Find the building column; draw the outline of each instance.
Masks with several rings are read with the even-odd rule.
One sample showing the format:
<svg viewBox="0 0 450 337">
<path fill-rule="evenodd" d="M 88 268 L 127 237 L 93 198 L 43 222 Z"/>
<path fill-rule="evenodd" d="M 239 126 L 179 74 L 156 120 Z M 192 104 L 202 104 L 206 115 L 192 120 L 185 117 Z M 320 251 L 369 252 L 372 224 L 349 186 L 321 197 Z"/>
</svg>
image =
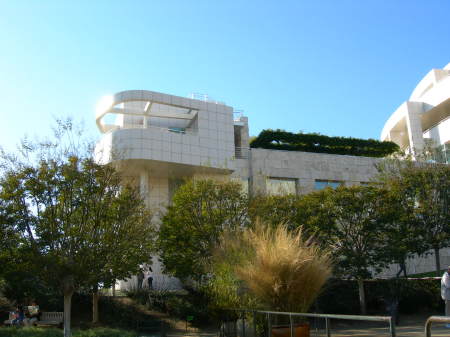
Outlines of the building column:
<svg viewBox="0 0 450 337">
<path fill-rule="evenodd" d="M 423 112 L 423 103 L 419 102 L 406 102 L 407 104 L 406 123 L 411 153 L 416 157 L 416 155 L 421 153 L 425 146 L 423 138 L 423 133 L 420 116 L 420 113 Z"/>
</svg>

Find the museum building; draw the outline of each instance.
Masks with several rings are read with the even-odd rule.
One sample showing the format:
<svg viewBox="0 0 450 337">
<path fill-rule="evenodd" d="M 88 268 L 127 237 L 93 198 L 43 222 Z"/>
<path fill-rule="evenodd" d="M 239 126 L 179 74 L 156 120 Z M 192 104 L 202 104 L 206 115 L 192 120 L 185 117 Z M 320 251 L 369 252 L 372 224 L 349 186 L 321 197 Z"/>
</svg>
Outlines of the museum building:
<svg viewBox="0 0 450 337">
<path fill-rule="evenodd" d="M 206 95 L 193 95 L 187 98 L 145 90 L 129 90 L 105 97 L 100 101 L 96 113 L 96 122 L 102 136 L 96 147 L 97 159 L 103 163 L 114 162 L 125 175 L 137 183 L 148 207 L 158 214 L 169 204 L 175 191 L 186 178 L 229 178 L 239 180 L 248 193 L 282 194 L 287 193 L 303 194 L 330 186 L 367 184 L 377 173 L 376 165 L 382 158 L 350 155 L 278 150 L 259 148 L 250 148 L 248 118 L 223 102 L 211 101 Z M 450 163 L 450 64 L 443 69 L 432 69 L 418 84 L 408 101 L 402 104 L 388 119 L 381 134 L 381 140 L 388 140 L 396 143 L 405 151 L 415 156 L 426 148 L 432 148 L 433 157 L 429 160 Z M 158 262 L 154 261 L 154 284 L 169 287 L 176 286 L 177 281 L 161 274 Z M 409 273 L 417 273 L 430 269 L 433 259 L 415 259 L 415 265 L 409 266 Z M 441 256 L 443 265 L 450 264 L 450 254 L 446 249 Z"/>
</svg>

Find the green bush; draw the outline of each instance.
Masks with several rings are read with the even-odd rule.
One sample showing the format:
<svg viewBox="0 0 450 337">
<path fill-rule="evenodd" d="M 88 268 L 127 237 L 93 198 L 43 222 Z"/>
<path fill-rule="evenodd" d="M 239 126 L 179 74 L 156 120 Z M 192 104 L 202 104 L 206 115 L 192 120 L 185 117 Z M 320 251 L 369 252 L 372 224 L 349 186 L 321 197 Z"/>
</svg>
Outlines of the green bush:
<svg viewBox="0 0 450 337">
<path fill-rule="evenodd" d="M 96 329 L 83 330 L 79 330 L 74 332 L 73 337 L 134 337 L 138 336 L 136 333 L 117 329 L 105 328 L 94 328 Z"/>
<path fill-rule="evenodd" d="M 63 337 L 63 331 L 59 329 L 49 328 L 51 329 L 37 328 L 26 328 L 12 328 L 9 327 L 5 328 L 0 328 L 0 337 Z M 122 330 L 113 329 L 107 328 L 95 328 L 97 329 L 81 330 L 74 330 L 73 337 L 135 337 L 138 335 L 133 332 L 129 332 Z"/>
<path fill-rule="evenodd" d="M 189 288 L 184 291 L 160 291 L 143 289 L 127 293 L 127 295 L 138 303 L 147 305 L 149 309 L 166 313 L 173 317 L 184 321 L 188 316 L 193 316 L 192 324 L 197 325 L 201 325 L 209 323 L 214 315 L 213 314 L 209 305 L 210 301 L 207 294 L 203 291 L 197 289 Z"/>
<path fill-rule="evenodd" d="M 6 328 L 0 328 L 0 337 L 62 337 L 63 333 L 62 330 L 56 329 L 30 328 L 20 328 L 8 327 Z"/>
<path fill-rule="evenodd" d="M 120 328 L 135 328 L 138 320 L 146 320 L 149 318 L 140 311 L 135 306 L 123 303 L 113 298 L 107 297 L 101 297 L 99 303 L 99 313 L 101 322 L 110 326 Z"/>
<path fill-rule="evenodd" d="M 302 133 L 293 133 L 282 130 L 269 130 L 263 130 L 250 144 L 251 148 L 260 148 L 280 150 L 297 151 L 346 155 L 376 157 L 384 157 L 399 150 L 398 145 L 392 142 L 386 141 L 380 141 L 372 139 L 362 139 L 346 137 L 333 137 L 312 133 L 308 134 Z"/>
</svg>

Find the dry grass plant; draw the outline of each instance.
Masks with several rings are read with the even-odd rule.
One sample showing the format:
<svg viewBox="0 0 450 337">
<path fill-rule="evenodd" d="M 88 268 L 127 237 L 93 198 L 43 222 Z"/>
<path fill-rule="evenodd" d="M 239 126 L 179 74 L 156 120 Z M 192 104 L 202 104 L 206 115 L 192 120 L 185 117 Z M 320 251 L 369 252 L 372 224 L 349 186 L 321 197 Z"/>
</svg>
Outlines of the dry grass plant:
<svg viewBox="0 0 450 337">
<path fill-rule="evenodd" d="M 331 254 L 317 245 L 310 237 L 305 239 L 301 228 L 292 232 L 286 225 L 281 224 L 275 228 L 257 221 L 255 228 L 245 230 L 240 237 L 227 244 L 234 247 L 234 257 L 241 257 L 241 264 L 237 263 L 235 269 L 237 277 L 243 281 L 248 289 L 265 308 L 278 311 L 307 312 L 319 294 L 323 286 L 331 274 L 332 270 Z"/>
</svg>

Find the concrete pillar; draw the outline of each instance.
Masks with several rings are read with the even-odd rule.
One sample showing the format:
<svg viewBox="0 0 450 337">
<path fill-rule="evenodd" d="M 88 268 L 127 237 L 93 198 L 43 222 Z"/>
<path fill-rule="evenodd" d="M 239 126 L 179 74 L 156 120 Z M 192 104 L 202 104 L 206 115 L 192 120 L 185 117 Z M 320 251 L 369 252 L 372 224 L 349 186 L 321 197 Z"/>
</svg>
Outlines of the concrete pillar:
<svg viewBox="0 0 450 337">
<path fill-rule="evenodd" d="M 406 121 L 407 129 L 411 151 L 413 154 L 415 156 L 420 154 L 424 148 L 423 132 L 422 130 L 420 114 L 423 110 L 423 103 L 419 102 L 406 102 L 407 113 L 406 114 Z"/>
</svg>

